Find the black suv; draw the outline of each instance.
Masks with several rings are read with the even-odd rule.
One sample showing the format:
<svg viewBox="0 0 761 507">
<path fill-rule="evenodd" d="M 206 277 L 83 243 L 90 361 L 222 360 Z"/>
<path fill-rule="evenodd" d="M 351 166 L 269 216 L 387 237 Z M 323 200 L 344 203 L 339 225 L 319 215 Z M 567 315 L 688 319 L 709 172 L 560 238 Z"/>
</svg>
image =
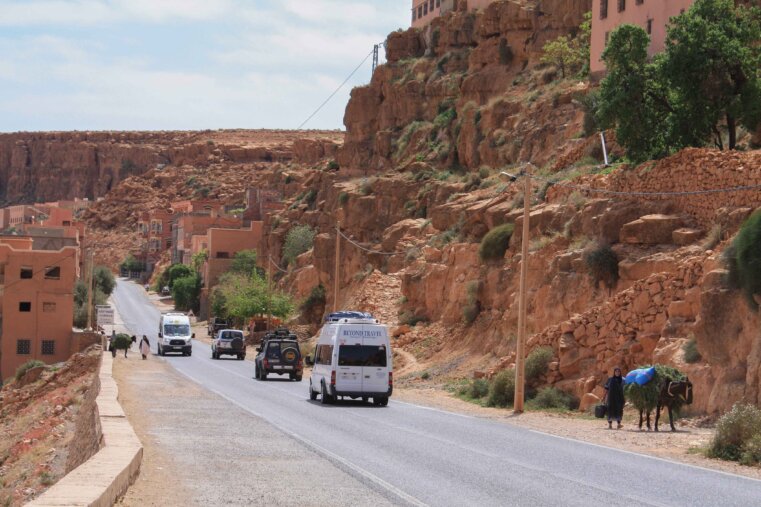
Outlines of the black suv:
<svg viewBox="0 0 761 507">
<path fill-rule="evenodd" d="M 257 350 L 258 354 L 255 359 L 255 377 L 259 380 L 266 380 L 269 373 L 282 374 L 288 374 L 291 380 L 301 381 L 303 373 L 303 362 L 296 334 L 291 333 L 288 329 L 279 329 L 265 335 L 260 346 Z"/>
<path fill-rule="evenodd" d="M 227 320 L 223 318 L 211 317 L 208 322 L 208 336 L 214 338 L 219 330 L 226 329 L 230 327 Z"/>
<path fill-rule="evenodd" d="M 217 332 L 215 337 L 212 341 L 211 350 L 212 348 L 212 359 L 218 359 L 223 355 L 231 355 L 236 356 L 238 360 L 244 360 L 246 355 L 246 343 L 242 330 L 222 329 Z"/>
</svg>

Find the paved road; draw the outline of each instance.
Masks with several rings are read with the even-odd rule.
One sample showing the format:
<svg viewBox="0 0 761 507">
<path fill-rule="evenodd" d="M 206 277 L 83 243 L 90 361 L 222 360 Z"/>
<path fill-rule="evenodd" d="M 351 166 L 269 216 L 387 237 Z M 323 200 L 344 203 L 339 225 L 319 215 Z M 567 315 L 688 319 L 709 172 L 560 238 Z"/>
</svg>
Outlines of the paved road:
<svg viewBox="0 0 761 507">
<path fill-rule="evenodd" d="M 395 503 L 419 505 L 559 505 L 744 506 L 761 505 L 761 481 L 704 469 L 560 438 L 492 421 L 437 410 L 392 400 L 387 408 L 351 403 L 324 406 L 307 399 L 307 379 L 300 383 L 285 381 L 253 381 L 253 365 L 248 361 L 212 361 L 208 345 L 195 341 L 192 357 L 166 357 L 167 361 L 179 372 L 240 408 L 264 419 L 312 450 L 324 456 Z M 124 321 L 137 334 L 148 334 L 154 343 L 160 314 L 147 300 L 142 289 L 134 284 L 119 282 L 114 298 Z"/>
</svg>

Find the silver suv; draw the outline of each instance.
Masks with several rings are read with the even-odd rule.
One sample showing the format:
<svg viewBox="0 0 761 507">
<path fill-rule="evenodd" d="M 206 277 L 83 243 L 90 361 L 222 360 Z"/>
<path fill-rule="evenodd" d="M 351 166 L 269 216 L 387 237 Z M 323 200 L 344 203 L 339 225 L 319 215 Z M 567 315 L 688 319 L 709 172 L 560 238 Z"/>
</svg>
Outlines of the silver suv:
<svg viewBox="0 0 761 507">
<path fill-rule="evenodd" d="M 238 360 L 244 360 L 246 355 L 246 342 L 242 331 L 230 329 L 222 329 L 217 332 L 212 342 L 211 348 L 212 350 L 212 359 L 218 359 L 223 355 L 229 355 L 236 356 Z"/>
</svg>

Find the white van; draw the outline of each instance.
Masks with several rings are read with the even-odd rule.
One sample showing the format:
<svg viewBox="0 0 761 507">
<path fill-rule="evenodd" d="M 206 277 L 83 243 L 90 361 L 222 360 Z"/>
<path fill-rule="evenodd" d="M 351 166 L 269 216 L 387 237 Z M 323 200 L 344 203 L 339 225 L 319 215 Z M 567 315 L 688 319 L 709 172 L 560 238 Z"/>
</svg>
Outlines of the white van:
<svg viewBox="0 0 761 507">
<path fill-rule="evenodd" d="M 310 399 L 315 400 L 320 393 L 322 403 L 333 403 L 340 397 L 360 398 L 366 401 L 371 397 L 375 405 L 386 406 L 393 389 L 392 355 L 387 327 L 367 313 L 355 312 L 338 312 L 329 315 L 320 333 L 313 359 L 309 357 L 308 362 L 313 364 L 309 388 Z"/>
<path fill-rule="evenodd" d="M 158 337 L 158 354 L 163 356 L 168 352 L 181 352 L 183 356 L 191 356 L 192 352 L 192 339 L 196 336 L 191 331 L 190 320 L 188 316 L 182 313 L 167 313 L 161 315 Z"/>
</svg>

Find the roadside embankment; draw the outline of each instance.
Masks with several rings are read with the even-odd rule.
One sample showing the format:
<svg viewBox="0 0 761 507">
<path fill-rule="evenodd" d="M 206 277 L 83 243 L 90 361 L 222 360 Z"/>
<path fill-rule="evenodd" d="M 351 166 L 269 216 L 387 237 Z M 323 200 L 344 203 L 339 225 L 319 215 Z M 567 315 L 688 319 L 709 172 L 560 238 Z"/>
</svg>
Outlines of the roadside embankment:
<svg viewBox="0 0 761 507">
<path fill-rule="evenodd" d="M 111 506 L 119 496 L 123 495 L 139 473 L 143 452 L 142 446 L 125 415 L 117 399 L 118 388 L 112 376 L 113 358 L 108 354 L 103 354 L 99 376 L 100 390 L 96 400 L 98 419 L 102 432 L 102 447 L 95 455 L 72 471 L 41 496 L 27 505 L 34 506 L 58 506 L 62 505 Z"/>
</svg>

